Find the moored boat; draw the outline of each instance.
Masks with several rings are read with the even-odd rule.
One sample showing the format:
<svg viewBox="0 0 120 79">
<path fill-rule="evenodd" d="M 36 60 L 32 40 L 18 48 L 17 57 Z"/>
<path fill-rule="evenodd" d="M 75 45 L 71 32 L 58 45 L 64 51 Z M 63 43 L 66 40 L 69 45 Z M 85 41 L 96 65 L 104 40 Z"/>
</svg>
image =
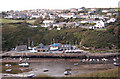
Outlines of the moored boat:
<svg viewBox="0 0 120 79">
<path fill-rule="evenodd" d="M 29 66 L 29 64 L 25 62 L 26 63 L 22 63 L 18 65 L 20 66 L 27 67 Z"/>
<path fill-rule="evenodd" d="M 120 64 L 115 62 L 116 63 L 112 63 L 116 66 L 120 66 Z"/>
<path fill-rule="evenodd" d="M 71 71 L 66 71 L 65 70 L 64 75 L 71 75 Z"/>
<path fill-rule="evenodd" d="M 33 74 L 29 74 L 31 75 L 27 75 L 27 77 L 34 77 L 36 75 Z"/>
</svg>

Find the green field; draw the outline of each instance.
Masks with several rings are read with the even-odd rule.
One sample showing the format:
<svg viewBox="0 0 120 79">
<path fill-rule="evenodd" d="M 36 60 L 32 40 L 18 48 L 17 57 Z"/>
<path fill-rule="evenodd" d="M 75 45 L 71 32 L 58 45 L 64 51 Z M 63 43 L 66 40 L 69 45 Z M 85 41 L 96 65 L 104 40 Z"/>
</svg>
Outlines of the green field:
<svg viewBox="0 0 120 79">
<path fill-rule="evenodd" d="M 97 29 L 95 30 L 102 31 L 106 31 L 106 29 Z"/>
<path fill-rule="evenodd" d="M 1 23 L 14 23 L 19 22 L 23 22 L 25 20 L 11 20 L 7 19 L 3 19 L 2 18 Z M 26 19 L 27 23 L 33 24 L 35 20 L 27 20 Z"/>
</svg>

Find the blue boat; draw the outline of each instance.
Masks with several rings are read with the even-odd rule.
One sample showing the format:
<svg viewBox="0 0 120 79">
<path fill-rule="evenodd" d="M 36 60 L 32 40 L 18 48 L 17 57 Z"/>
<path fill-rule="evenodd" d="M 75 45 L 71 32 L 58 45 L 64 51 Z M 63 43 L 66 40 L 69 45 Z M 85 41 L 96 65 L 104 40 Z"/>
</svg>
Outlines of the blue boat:
<svg viewBox="0 0 120 79">
<path fill-rule="evenodd" d="M 31 74 L 26 77 L 34 77 L 36 75 L 33 74 Z"/>
<path fill-rule="evenodd" d="M 77 66 L 78 64 L 79 63 L 74 63 L 74 66 Z"/>
</svg>

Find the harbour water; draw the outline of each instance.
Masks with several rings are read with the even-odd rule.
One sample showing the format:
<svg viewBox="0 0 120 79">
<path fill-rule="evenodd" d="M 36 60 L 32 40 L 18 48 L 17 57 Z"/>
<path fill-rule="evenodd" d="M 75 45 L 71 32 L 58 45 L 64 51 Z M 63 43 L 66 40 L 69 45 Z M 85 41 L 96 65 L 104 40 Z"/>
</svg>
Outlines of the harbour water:
<svg viewBox="0 0 120 79">
<path fill-rule="evenodd" d="M 29 62 L 30 66 L 28 67 L 33 70 L 31 71 L 22 73 L 20 73 L 24 75 L 29 74 L 35 74 L 35 76 L 43 75 L 47 75 L 51 76 L 62 77 L 67 75 L 64 75 L 65 68 L 69 68 L 73 69 L 70 71 L 72 72 L 71 76 L 79 75 L 85 73 L 90 73 L 92 72 L 105 70 L 109 69 L 116 68 L 116 66 L 114 66 L 112 60 L 106 61 L 102 61 L 96 62 L 98 61 L 94 62 L 93 61 L 89 62 L 81 62 L 81 60 L 77 59 L 33 59 L 34 61 L 37 60 L 37 62 Z M 48 69 L 48 71 L 46 72 L 43 71 L 44 69 Z M 75 67 L 74 63 L 78 63 L 77 67 L 76 65 Z"/>
</svg>

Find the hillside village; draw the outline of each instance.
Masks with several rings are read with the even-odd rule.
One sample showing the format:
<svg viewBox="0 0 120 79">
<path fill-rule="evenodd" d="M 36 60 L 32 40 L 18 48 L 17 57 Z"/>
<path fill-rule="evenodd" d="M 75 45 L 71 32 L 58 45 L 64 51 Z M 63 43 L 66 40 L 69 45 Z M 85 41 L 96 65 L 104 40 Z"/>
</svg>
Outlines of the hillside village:
<svg viewBox="0 0 120 79">
<path fill-rule="evenodd" d="M 44 44 L 45 48 L 40 49 L 40 51 L 50 51 L 50 49 L 52 49 L 56 48 L 57 50 L 61 50 L 72 49 L 71 45 L 72 46 L 75 46 L 82 49 L 89 50 L 114 50 L 119 49 L 120 45 L 118 44 L 119 40 L 118 41 L 119 33 L 119 12 L 118 14 L 119 8 L 87 8 L 83 7 L 81 8 L 61 9 L 37 9 L 18 11 L 13 11 L 15 10 L 7 11 L 3 11 L 1 12 L 2 16 L 2 21 L 6 20 L 11 22 L 8 22 L 2 22 L 2 42 L 3 50 L 15 50 L 10 48 L 14 48 L 17 46 L 21 45 L 25 45 L 25 47 L 23 46 L 25 48 L 31 46 L 33 51 L 35 46 L 35 49 L 39 47 L 36 46 L 39 46 L 40 43 Z M 47 45 L 55 44 L 53 43 L 57 43 L 61 44 L 60 46 L 53 46 L 53 48 L 50 48 L 52 47 Z M 69 46 L 67 47 L 63 47 L 67 49 L 62 49 L 62 46 Z M 34 21 L 31 23 L 27 22 L 29 21 Z M 39 49 L 36 50 L 39 51 Z M 11 21 L 16 21 L 14 22 Z"/>
<path fill-rule="evenodd" d="M 56 28 L 57 30 L 61 30 L 61 28 L 69 27 L 70 28 L 79 27 L 93 29 L 105 29 L 108 24 L 116 21 L 116 16 L 118 16 L 118 9 L 116 8 L 89 8 L 81 7 L 83 8 L 79 8 L 63 9 L 34 9 L 30 10 L 16 11 L 13 10 L 9 11 L 3 11 L 2 14 L 3 18 L 6 19 L 23 20 L 37 20 L 31 25 L 27 25 L 30 27 L 37 27 L 41 26 L 42 27 L 46 27 L 50 29 L 48 30 L 53 30 L 51 29 Z"/>
<path fill-rule="evenodd" d="M 18 0 L 20 1 L 14 0 L 1 0 L 0 11 L 0 41 L 0 61 L 2 69 L 0 73 L 0 78 L 4 79 L 8 78 L 9 79 L 21 78 L 34 79 L 38 78 L 47 79 L 82 79 L 91 77 L 92 79 L 96 78 L 100 79 L 105 78 L 111 78 L 116 79 L 120 77 L 118 71 L 120 67 L 120 28 L 120 0 L 58 0 Z"/>
</svg>

